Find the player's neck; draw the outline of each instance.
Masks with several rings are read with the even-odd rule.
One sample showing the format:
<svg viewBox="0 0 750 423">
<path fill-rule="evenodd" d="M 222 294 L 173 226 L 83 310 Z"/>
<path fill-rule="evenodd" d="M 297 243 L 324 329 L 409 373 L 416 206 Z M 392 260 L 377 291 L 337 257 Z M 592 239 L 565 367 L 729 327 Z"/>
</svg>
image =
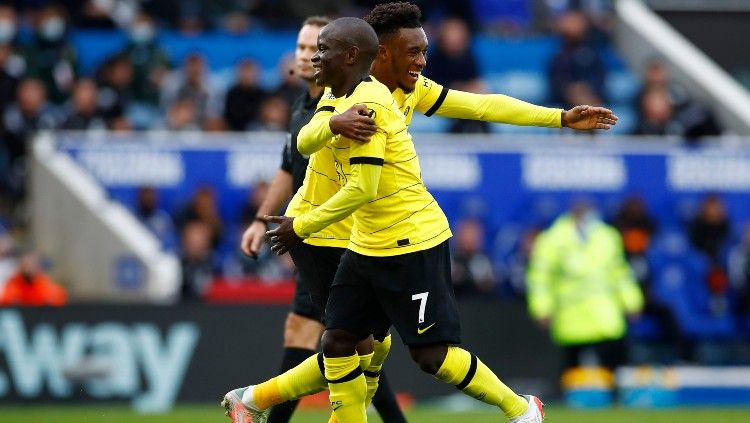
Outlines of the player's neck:
<svg viewBox="0 0 750 423">
<path fill-rule="evenodd" d="M 397 86 L 395 79 L 390 72 L 386 69 L 380 67 L 376 60 L 371 70 L 371 75 L 377 80 L 388 88 L 390 92 L 394 92 L 396 90 Z"/>
<path fill-rule="evenodd" d="M 364 79 L 369 75 L 369 68 L 368 71 L 357 72 L 353 72 L 350 74 L 344 76 L 342 83 L 331 87 L 331 91 L 334 96 L 338 98 L 347 95 Z"/>
</svg>

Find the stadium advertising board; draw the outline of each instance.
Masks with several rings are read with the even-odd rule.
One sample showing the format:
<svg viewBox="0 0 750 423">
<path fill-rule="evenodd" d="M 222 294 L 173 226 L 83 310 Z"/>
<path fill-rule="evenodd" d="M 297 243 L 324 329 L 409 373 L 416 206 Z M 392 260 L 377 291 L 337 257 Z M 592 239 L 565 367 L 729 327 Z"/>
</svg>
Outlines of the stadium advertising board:
<svg viewBox="0 0 750 423">
<path fill-rule="evenodd" d="M 545 221 L 562 211 L 573 197 L 580 195 L 592 196 L 609 213 L 626 195 L 636 193 L 642 197 L 660 220 L 672 221 L 681 220 L 702 194 L 710 191 L 723 192 L 731 217 L 740 220 L 750 219 L 750 209 L 746 205 L 750 199 L 750 148 L 737 146 L 703 148 L 682 146 L 672 143 L 627 139 L 601 141 L 554 141 L 520 137 L 504 138 L 416 134 L 415 141 L 422 165 L 424 181 L 452 222 L 466 214 L 481 214 L 491 228 L 501 227 L 505 222 Z M 102 183 L 113 197 L 129 205 L 134 203 L 136 188 L 141 185 L 152 185 L 160 189 L 163 207 L 173 210 L 187 200 L 199 186 L 209 184 L 216 190 L 222 215 L 230 220 L 236 219 L 249 190 L 258 180 L 271 178 L 279 166 L 284 134 L 251 135 L 191 141 L 183 136 L 170 141 L 146 142 L 126 138 L 115 142 L 96 142 L 71 134 L 60 135 L 62 150 L 70 154 Z"/>
</svg>

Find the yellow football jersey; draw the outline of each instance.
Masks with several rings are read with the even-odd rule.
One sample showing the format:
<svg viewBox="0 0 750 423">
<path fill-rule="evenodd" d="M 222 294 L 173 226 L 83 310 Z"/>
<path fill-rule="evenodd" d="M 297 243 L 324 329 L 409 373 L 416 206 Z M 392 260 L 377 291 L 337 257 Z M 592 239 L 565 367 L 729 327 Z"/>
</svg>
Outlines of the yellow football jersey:
<svg viewBox="0 0 750 423">
<path fill-rule="evenodd" d="M 449 90 L 441 85 L 421 75 L 420 75 L 413 91 L 408 93 L 399 88 L 393 91 L 392 95 L 399 109 L 404 115 L 407 126 L 410 124 L 415 110 L 427 116 L 432 116 L 440 107 L 443 103 Z"/>
<path fill-rule="evenodd" d="M 361 143 L 336 135 L 321 151 L 333 152 L 335 175 L 343 187 L 350 175 L 350 164 L 383 165 L 378 185 L 376 198 L 356 210 L 348 248 L 361 254 L 373 256 L 393 256 L 426 249 L 436 246 L 451 236 L 447 219 L 435 200 L 425 187 L 420 177 L 421 171 L 418 158 L 411 137 L 408 132 L 404 116 L 387 87 L 370 77 L 364 80 L 345 96 L 335 99 L 325 94 L 317 109 L 324 113 L 340 114 L 356 104 L 365 104 L 370 110 L 380 133 L 385 136 L 374 136 L 368 143 Z"/>
<path fill-rule="evenodd" d="M 308 212 L 322 204 L 336 193 L 341 187 L 336 169 L 332 148 L 329 145 L 310 156 L 303 184 L 295 194 L 287 207 L 285 216 L 296 217 Z M 345 248 L 349 245 L 349 236 L 354 219 L 350 216 L 329 226 L 305 239 L 306 243 L 317 246 Z M 319 102 L 318 107 L 332 104 L 333 96 L 328 88 Z"/>
</svg>

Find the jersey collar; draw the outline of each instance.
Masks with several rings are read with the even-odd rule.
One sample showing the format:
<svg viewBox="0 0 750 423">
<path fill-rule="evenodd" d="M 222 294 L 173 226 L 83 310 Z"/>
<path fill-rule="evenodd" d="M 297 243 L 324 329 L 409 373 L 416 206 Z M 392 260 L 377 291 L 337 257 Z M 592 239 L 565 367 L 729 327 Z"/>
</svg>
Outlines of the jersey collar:
<svg viewBox="0 0 750 423">
<path fill-rule="evenodd" d="M 362 82 L 372 82 L 373 79 L 369 76 L 367 76 L 359 81 L 355 86 L 351 88 L 349 92 L 347 93 L 345 97 L 348 98 L 356 89 L 360 84 Z"/>
</svg>

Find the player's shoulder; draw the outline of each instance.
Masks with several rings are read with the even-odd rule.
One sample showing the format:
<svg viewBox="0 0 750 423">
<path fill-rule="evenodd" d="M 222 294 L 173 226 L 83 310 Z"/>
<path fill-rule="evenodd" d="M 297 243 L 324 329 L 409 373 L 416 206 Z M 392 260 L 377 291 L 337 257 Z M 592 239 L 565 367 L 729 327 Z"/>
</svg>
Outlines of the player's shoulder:
<svg viewBox="0 0 750 423">
<path fill-rule="evenodd" d="M 427 77 L 422 74 L 420 74 L 415 85 L 415 91 L 425 94 L 435 88 L 442 89 L 442 85 L 439 84 L 431 79 Z"/>
<path fill-rule="evenodd" d="M 369 76 L 364 79 L 360 85 L 361 89 L 360 95 L 370 98 L 374 101 L 380 100 L 380 102 L 385 102 L 386 99 L 389 105 L 392 101 L 392 96 L 390 90 L 383 84 L 372 76 Z"/>
</svg>

